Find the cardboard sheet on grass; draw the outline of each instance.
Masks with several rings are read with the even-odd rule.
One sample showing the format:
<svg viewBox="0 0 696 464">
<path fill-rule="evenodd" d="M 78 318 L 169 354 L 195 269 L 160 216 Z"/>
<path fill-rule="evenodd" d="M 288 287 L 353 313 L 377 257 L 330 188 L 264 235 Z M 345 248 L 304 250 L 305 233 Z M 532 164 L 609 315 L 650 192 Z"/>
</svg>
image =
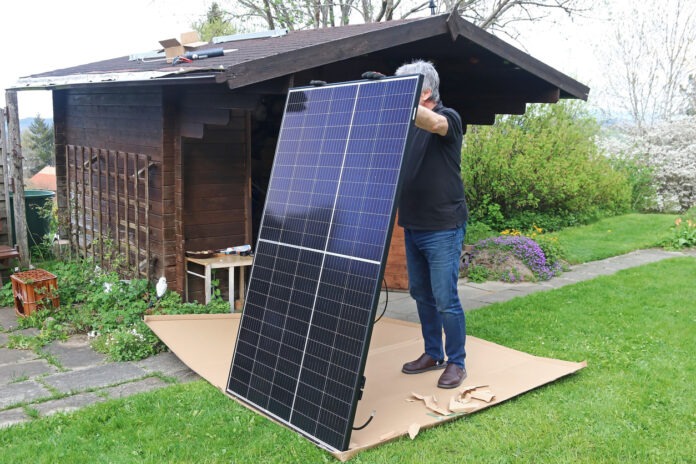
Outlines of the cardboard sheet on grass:
<svg viewBox="0 0 696 464">
<path fill-rule="evenodd" d="M 494 405 L 579 370 L 586 366 L 585 362 L 578 363 L 534 356 L 470 336 L 467 337 L 467 378 L 459 389 L 446 390 L 435 387 L 441 370 L 415 375 L 402 374 L 400 368 L 404 362 L 418 357 L 422 352 L 420 325 L 384 318 L 375 325 L 365 371 L 366 383 L 363 397 L 358 406 L 354 425 L 361 425 L 376 411 L 374 418 L 367 428 L 352 432 L 350 450 L 332 454 L 343 462 L 361 451 L 409 433 L 413 437 L 418 431 Z M 196 373 L 224 392 L 231 362 L 241 314 L 216 314 L 209 315 L 146 316 L 145 322 L 176 355 Z M 466 386 L 479 387 L 465 396 L 464 403 L 449 403 Z M 434 409 L 439 408 L 446 414 L 450 406 L 464 412 L 442 415 Z M 433 395 L 438 403 L 433 409 Z"/>
</svg>

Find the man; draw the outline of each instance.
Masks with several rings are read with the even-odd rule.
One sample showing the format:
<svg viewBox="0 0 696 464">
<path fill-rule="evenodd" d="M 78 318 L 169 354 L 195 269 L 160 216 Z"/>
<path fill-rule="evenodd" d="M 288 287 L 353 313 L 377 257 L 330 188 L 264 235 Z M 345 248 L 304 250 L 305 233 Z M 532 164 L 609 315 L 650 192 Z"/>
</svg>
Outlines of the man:
<svg viewBox="0 0 696 464">
<path fill-rule="evenodd" d="M 416 360 L 403 364 L 402 373 L 416 374 L 436 369 L 444 369 L 436 385 L 441 388 L 456 388 L 466 379 L 465 361 L 465 318 L 457 290 L 460 258 L 468 214 L 460 169 L 463 132 L 461 119 L 457 112 L 441 104 L 439 93 L 439 76 L 432 63 L 418 60 L 398 68 L 395 75 L 420 74 L 424 76 L 411 147 L 405 156 L 402 191 L 399 206 L 399 225 L 404 227 L 410 294 L 416 300 L 426 352 Z M 442 331 L 445 335 L 445 349 L 443 354 Z"/>
</svg>

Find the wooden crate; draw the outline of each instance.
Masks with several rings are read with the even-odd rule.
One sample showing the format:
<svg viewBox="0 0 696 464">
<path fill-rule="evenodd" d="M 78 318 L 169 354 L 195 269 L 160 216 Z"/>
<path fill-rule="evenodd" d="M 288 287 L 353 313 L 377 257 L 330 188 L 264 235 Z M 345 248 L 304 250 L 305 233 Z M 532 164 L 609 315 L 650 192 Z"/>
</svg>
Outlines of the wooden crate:
<svg viewBox="0 0 696 464">
<path fill-rule="evenodd" d="M 57 280 L 56 276 L 49 272 L 41 269 L 35 269 L 13 274 L 11 277 L 15 306 L 15 311 L 17 315 L 22 317 L 27 316 L 35 311 L 48 307 L 59 308 L 59 299 L 57 291 Z"/>
</svg>

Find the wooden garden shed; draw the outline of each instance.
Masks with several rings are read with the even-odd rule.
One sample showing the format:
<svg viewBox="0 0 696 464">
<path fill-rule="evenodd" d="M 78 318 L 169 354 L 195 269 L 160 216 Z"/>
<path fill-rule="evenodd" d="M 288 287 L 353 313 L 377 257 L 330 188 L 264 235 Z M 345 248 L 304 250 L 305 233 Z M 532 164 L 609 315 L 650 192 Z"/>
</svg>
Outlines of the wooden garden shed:
<svg viewBox="0 0 696 464">
<path fill-rule="evenodd" d="M 151 280 L 164 275 L 175 290 L 184 290 L 186 251 L 222 248 L 254 242 L 282 115 L 285 96 L 289 87 L 307 85 L 312 79 L 332 82 L 358 79 L 368 69 L 391 75 L 400 64 L 420 57 L 434 62 L 440 74 L 443 102 L 459 111 L 465 124 L 492 124 L 496 114 L 523 114 L 527 103 L 553 103 L 562 98 L 586 99 L 589 88 L 453 14 L 423 18 L 292 32 L 278 31 L 260 36 L 223 38 L 197 49 L 224 48 L 223 55 L 173 64 L 158 56 L 122 57 L 20 78 L 14 89 L 52 89 L 56 151 L 57 194 L 62 236 L 69 238 L 73 247 L 99 259 L 109 254 L 116 255 L 132 270 Z M 406 287 L 403 244 L 396 231 L 386 275 L 390 287 Z"/>
</svg>

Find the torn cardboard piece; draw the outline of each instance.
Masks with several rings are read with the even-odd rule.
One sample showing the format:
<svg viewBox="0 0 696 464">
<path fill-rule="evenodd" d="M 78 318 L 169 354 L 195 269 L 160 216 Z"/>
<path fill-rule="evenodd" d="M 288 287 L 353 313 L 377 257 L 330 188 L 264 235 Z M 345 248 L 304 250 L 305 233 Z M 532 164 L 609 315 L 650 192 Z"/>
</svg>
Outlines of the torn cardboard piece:
<svg viewBox="0 0 696 464">
<path fill-rule="evenodd" d="M 447 416 L 452 413 L 447 409 L 442 407 L 438 405 L 437 398 L 433 395 L 421 395 L 415 392 L 411 395 L 419 400 L 422 400 L 425 405 L 425 407 L 434 412 L 443 416 Z"/>
<path fill-rule="evenodd" d="M 473 412 L 481 406 L 475 403 L 465 399 L 459 399 L 456 397 L 452 397 L 448 406 L 448 409 L 453 413 L 469 413 Z"/>
<path fill-rule="evenodd" d="M 422 355 L 422 343 L 419 325 L 383 317 L 374 327 L 365 371 L 366 383 L 362 399 L 358 404 L 355 423 L 360 425 L 376 410 L 375 416 L 368 426 L 352 433 L 349 451 L 331 453 L 342 462 L 349 459 L 359 452 L 408 434 L 417 423 L 420 430 L 460 417 L 462 414 L 438 415 L 425 408 L 422 402 L 406 402 L 413 392 L 433 392 L 445 399 L 452 394 L 436 387 L 440 371 L 432 371 L 417 375 L 406 375 L 401 372 L 401 364 Z M 241 314 L 208 315 L 146 316 L 145 322 L 174 353 L 193 370 L 221 391 L 225 390 Z M 578 363 L 538 357 L 514 350 L 467 335 L 467 381 L 474 385 L 482 386 L 494 393 L 489 403 L 478 399 L 476 411 L 489 407 L 575 372 L 586 366 L 585 362 Z M 472 394 L 466 390 L 464 396 Z"/>
<path fill-rule="evenodd" d="M 481 402 L 488 403 L 496 396 L 489 390 L 487 386 L 467 386 L 460 390 L 458 395 L 452 396 L 447 407 L 439 406 L 436 395 L 424 395 L 413 392 L 411 394 L 413 398 L 406 399 L 410 402 L 417 400 L 422 401 L 427 409 L 443 416 L 447 416 L 458 413 L 470 413 L 482 407 Z M 487 388 L 484 390 L 477 390 L 481 388 Z M 481 400 L 479 401 L 471 401 L 473 400 Z"/>
<path fill-rule="evenodd" d="M 418 434 L 420 430 L 420 424 L 416 423 L 410 425 L 408 429 L 408 434 L 411 440 L 415 439 L 415 438 Z"/>
</svg>

